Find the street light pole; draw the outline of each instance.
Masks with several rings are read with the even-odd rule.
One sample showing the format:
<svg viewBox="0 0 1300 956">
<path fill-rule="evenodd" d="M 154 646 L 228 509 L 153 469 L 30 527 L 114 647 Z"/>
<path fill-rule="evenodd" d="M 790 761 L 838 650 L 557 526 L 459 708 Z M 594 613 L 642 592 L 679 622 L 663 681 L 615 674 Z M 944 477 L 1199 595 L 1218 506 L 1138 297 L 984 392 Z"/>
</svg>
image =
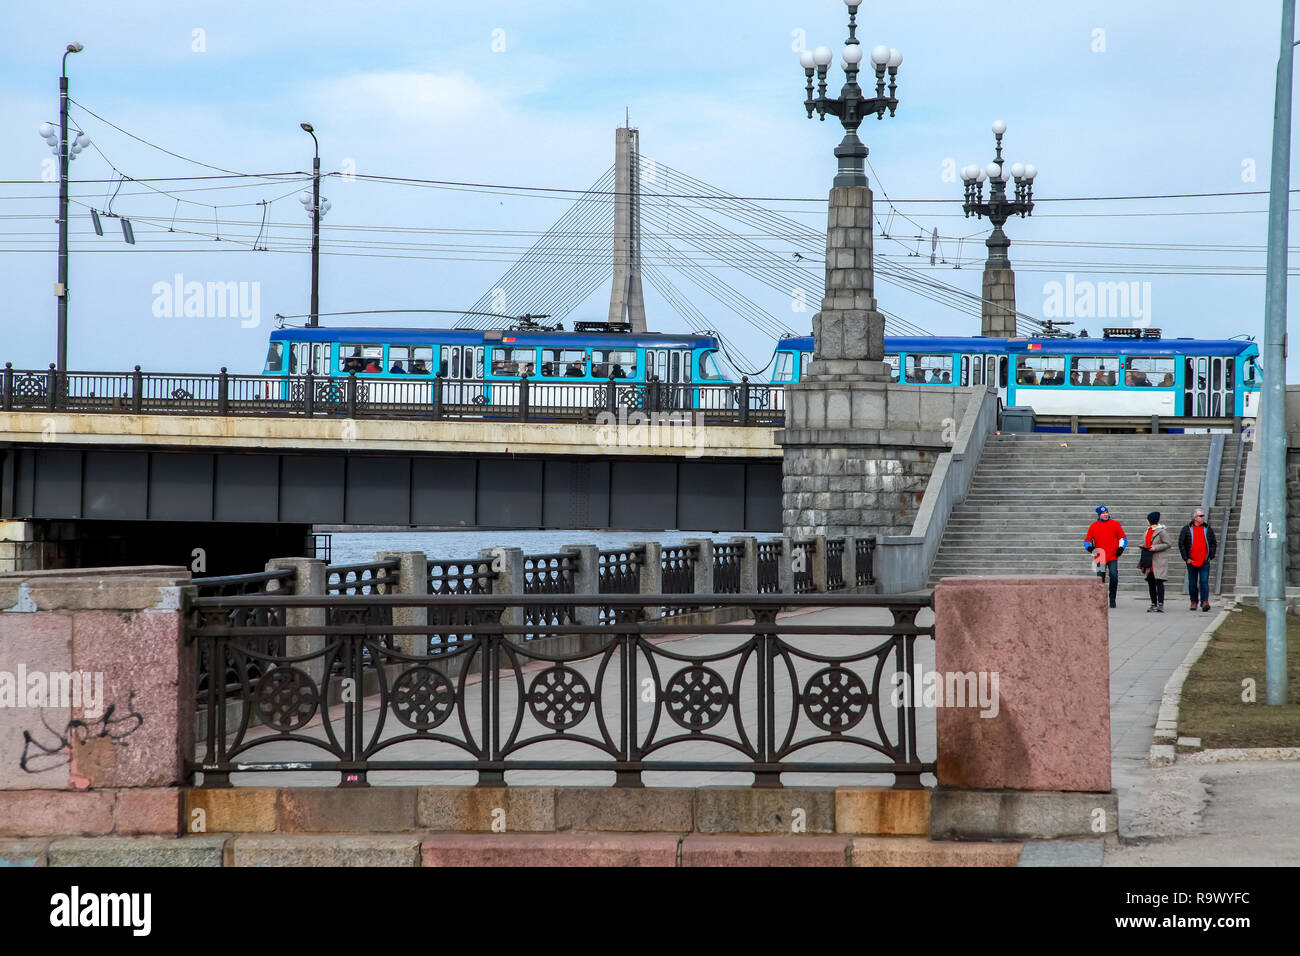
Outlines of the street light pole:
<svg viewBox="0 0 1300 956">
<path fill-rule="evenodd" d="M 1002 140 L 1007 128 L 1005 121 L 996 120 L 991 127 L 997 141 L 995 159 L 985 167 L 974 164 L 964 167 L 961 173 L 965 186 L 964 215 L 988 218 L 994 228 L 986 243 L 989 253 L 984 270 L 981 315 L 981 335 L 992 337 L 1013 337 L 1017 334 L 1016 323 L 1015 279 L 1008 255 L 1010 241 L 1002 228 L 1012 215 L 1029 216 L 1033 210 L 1033 181 L 1038 171 L 1033 165 L 1009 164 L 1003 159 Z M 983 200 L 983 184 L 986 177 L 991 185 L 988 203 Z M 1007 185 L 1014 178 L 1014 199 L 1007 199 Z"/>
<path fill-rule="evenodd" d="M 1266 613 L 1265 635 L 1266 697 L 1268 705 L 1283 705 L 1287 703 L 1286 604 L 1285 600 L 1287 509 L 1285 406 L 1285 345 L 1287 320 L 1288 210 L 1294 40 L 1295 0 L 1283 0 L 1280 55 L 1277 69 L 1272 157 L 1271 162 L 1268 243 L 1267 248 L 1264 346 L 1260 354 L 1265 368 L 1260 410 L 1262 441 L 1260 516 L 1262 547 L 1259 600 Z"/>
<path fill-rule="evenodd" d="M 58 303 L 56 368 L 61 383 L 67 370 L 68 328 L 68 216 L 69 194 L 68 181 L 69 175 L 68 124 L 68 80 L 66 72 L 66 62 L 69 54 L 80 52 L 84 49 L 82 44 L 74 41 L 68 45 L 62 59 L 60 83 L 60 117 L 59 150 L 60 176 L 58 277 L 56 291 Z"/>
<path fill-rule="evenodd" d="M 309 327 L 318 326 L 319 306 L 319 234 L 320 212 L 320 170 L 319 145 L 312 125 L 304 122 L 299 125 L 311 135 L 315 146 L 315 154 L 313 162 L 313 188 L 310 214 L 312 219 L 311 272 L 311 289 Z"/>
<path fill-rule="evenodd" d="M 886 109 L 894 117 L 899 102 L 895 95 L 897 88 L 897 71 L 903 58 L 898 50 L 883 45 L 873 48 L 870 58 L 876 77 L 876 96 L 867 98 L 857 81 L 863 51 L 856 34 L 856 16 L 861 0 L 845 0 L 849 15 L 849 34 L 842 52 L 841 66 L 846 76 L 839 98 L 827 97 L 827 69 L 834 55 L 829 47 L 821 46 L 801 54 L 800 61 L 806 75 L 806 95 L 804 106 L 810 120 L 815 111 L 823 122 L 828 113 L 840 119 L 846 134 L 834 153 L 838 160 L 838 171 L 833 183 L 834 187 L 868 185 L 864 163 L 869 152 L 856 133 L 862 120 L 873 113 L 883 120 Z M 813 74 L 817 76 L 817 94 L 814 98 Z M 888 69 L 889 89 L 886 95 L 885 76 Z"/>
</svg>

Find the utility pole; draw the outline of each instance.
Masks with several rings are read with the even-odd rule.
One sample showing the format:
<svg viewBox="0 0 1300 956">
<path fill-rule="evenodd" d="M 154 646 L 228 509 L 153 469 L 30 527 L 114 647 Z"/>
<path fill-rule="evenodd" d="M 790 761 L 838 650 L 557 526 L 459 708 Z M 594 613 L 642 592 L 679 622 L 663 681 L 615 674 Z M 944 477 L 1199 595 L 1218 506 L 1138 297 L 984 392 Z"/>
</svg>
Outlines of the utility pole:
<svg viewBox="0 0 1300 956">
<path fill-rule="evenodd" d="M 62 59 L 62 68 L 60 80 L 60 113 L 59 156 L 60 172 L 58 276 L 56 292 L 58 303 L 56 368 L 59 379 L 59 392 L 62 396 L 67 368 L 68 333 L 68 255 L 69 155 L 68 132 L 68 80 L 66 72 L 68 55 L 83 51 L 83 44 L 75 42 L 68 44 Z"/>
<path fill-rule="evenodd" d="M 1261 464 L 1260 524 L 1262 538 L 1259 600 L 1266 613 L 1266 700 L 1269 705 L 1284 705 L 1287 701 L 1286 604 L 1285 600 L 1287 511 L 1285 393 L 1285 347 L 1287 316 L 1288 216 L 1295 6 L 1295 0 L 1283 0 L 1280 51 L 1277 73 L 1271 165 L 1263 358 L 1264 376 L 1261 406 L 1262 459 Z"/>
</svg>

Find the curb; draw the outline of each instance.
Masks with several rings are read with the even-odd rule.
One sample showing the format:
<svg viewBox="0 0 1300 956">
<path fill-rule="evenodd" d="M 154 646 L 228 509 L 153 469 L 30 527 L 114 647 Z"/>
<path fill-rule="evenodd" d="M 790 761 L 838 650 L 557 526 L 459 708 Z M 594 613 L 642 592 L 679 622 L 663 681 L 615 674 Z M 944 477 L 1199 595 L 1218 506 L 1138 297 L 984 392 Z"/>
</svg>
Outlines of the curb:
<svg viewBox="0 0 1300 956">
<path fill-rule="evenodd" d="M 1300 747 L 1267 747 L 1263 748 L 1229 748 L 1206 750 L 1197 753 L 1178 755 L 1178 763 L 1201 764 L 1215 764 L 1242 761 L 1300 761 Z"/>
<path fill-rule="evenodd" d="M 1217 629 L 1231 612 L 1225 607 L 1215 617 L 1190 649 L 1182 662 L 1169 676 L 1163 691 L 1152 744 L 1149 751 L 1148 766 L 1153 768 L 1168 766 L 1174 763 L 1176 758 L 1175 743 L 1177 736 L 1177 723 L 1182 687 L 1191 668 L 1199 659 Z"/>
</svg>

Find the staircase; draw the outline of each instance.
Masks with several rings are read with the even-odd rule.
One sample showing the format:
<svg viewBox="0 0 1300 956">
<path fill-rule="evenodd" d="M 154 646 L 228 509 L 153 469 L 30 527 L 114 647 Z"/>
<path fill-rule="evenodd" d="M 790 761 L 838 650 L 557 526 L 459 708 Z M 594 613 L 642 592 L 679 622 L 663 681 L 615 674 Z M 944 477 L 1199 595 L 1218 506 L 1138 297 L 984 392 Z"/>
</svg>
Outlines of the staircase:
<svg viewBox="0 0 1300 956">
<path fill-rule="evenodd" d="M 1037 433 L 994 435 L 988 439 L 966 499 L 952 510 L 930 577 L 931 587 L 942 576 L 977 574 L 1093 574 L 1082 540 L 1098 505 L 1105 504 L 1127 533 L 1130 544 L 1120 561 L 1120 589 L 1146 592 L 1145 580 L 1135 570 L 1150 511 L 1160 510 L 1172 548 L 1167 588 L 1177 593 L 1183 575 L 1177 548 L 1177 533 L 1201 503 L 1211 438 L 1206 435 L 1106 435 Z M 1229 495 L 1236 449 L 1225 446 L 1226 489 L 1221 478 L 1220 493 Z M 1215 523 L 1222 549 L 1228 542 L 1216 515 Z"/>
</svg>

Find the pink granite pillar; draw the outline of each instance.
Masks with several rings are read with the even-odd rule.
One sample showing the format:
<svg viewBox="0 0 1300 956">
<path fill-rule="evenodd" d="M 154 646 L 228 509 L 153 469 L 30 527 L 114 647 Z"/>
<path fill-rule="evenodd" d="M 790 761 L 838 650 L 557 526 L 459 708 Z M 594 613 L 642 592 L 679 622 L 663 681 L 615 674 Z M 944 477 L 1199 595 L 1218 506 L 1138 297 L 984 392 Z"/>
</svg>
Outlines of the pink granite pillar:
<svg viewBox="0 0 1300 956">
<path fill-rule="evenodd" d="M 1106 592 L 1092 576 L 949 576 L 935 587 L 936 673 L 932 683 L 939 686 L 937 716 L 938 781 L 943 788 L 1110 792 L 1111 786 L 1108 620 Z M 923 674 L 919 692 L 924 693 L 926 680 Z"/>
<path fill-rule="evenodd" d="M 60 813 L 81 821 L 72 832 L 172 832 L 177 828 L 177 785 L 184 781 L 184 756 L 192 753 L 195 711 L 195 649 L 184 640 L 183 619 L 188 572 L 179 567 L 148 567 L 0 573 L 0 836 L 70 832 Z"/>
</svg>

